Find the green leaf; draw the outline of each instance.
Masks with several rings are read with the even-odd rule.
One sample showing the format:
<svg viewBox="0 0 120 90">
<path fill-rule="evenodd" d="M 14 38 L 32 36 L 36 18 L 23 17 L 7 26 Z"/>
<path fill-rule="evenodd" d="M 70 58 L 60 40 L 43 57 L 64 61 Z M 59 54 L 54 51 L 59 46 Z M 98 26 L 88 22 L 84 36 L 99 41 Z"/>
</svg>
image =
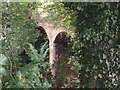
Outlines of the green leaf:
<svg viewBox="0 0 120 90">
<path fill-rule="evenodd" d="M 6 76 L 6 72 L 5 68 L 1 67 L 0 68 L 0 75 L 5 76 Z"/>
<path fill-rule="evenodd" d="M 0 65 L 6 64 L 4 63 L 7 61 L 7 57 L 5 56 L 6 55 L 0 54 Z"/>
</svg>

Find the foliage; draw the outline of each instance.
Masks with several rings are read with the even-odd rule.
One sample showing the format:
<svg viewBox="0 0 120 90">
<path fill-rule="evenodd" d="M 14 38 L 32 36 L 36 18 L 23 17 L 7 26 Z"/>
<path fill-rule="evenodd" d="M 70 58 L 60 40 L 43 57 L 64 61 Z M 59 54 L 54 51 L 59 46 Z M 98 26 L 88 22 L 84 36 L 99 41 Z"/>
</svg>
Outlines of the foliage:
<svg viewBox="0 0 120 90">
<path fill-rule="evenodd" d="M 55 2 L 55 3 L 44 8 L 49 13 L 47 17 L 43 19 L 45 20 L 45 21 L 57 24 L 59 26 L 65 27 L 72 37 L 71 40 L 73 42 L 68 44 L 73 48 L 69 47 L 71 53 L 72 50 L 72 55 L 75 57 L 70 56 L 69 60 L 71 61 L 69 62 L 74 62 L 74 67 L 79 66 L 79 78 L 80 82 L 78 87 L 90 87 L 94 86 L 98 88 L 101 87 L 118 88 L 119 84 L 119 57 L 120 59 L 119 53 L 120 45 L 119 38 L 118 21 L 119 13 L 118 9 L 119 5 L 118 3 L 105 3 L 107 2 L 101 3 L 84 3 L 62 2 L 64 3 Z M 79 65 L 75 64 L 79 61 Z M 70 52 L 69 55 L 71 55 Z M 75 58 L 75 63 L 74 61 Z"/>
<path fill-rule="evenodd" d="M 51 86 L 44 76 L 39 72 L 43 69 L 41 68 L 44 68 L 48 65 L 50 64 L 44 62 L 44 59 L 46 56 L 45 52 L 47 52 L 46 50 L 44 53 L 44 47 L 46 44 L 46 42 L 44 46 L 42 46 L 41 51 L 41 52 L 42 53 L 38 54 L 36 49 L 34 49 L 34 48 L 31 43 L 30 45 L 28 42 L 28 44 L 30 48 L 28 52 L 29 52 L 28 56 L 29 54 L 31 61 L 28 65 L 27 63 L 24 67 L 19 67 L 19 69 L 16 73 L 16 75 L 14 79 L 10 81 L 7 87 L 8 88 L 47 88 L 51 87 Z M 44 55 L 42 54 L 43 52 L 44 54 Z M 48 70 L 49 72 L 49 69 Z"/>
<path fill-rule="evenodd" d="M 4 57 L 5 59 L 7 56 L 8 62 L 4 65 L 0 63 L 0 69 L 4 67 L 5 69 L 0 73 L 2 76 L 2 84 L 3 88 L 26 88 L 30 87 L 35 88 L 49 88 L 54 81 L 49 76 L 49 82 L 46 76 L 50 71 L 48 60 L 48 44 L 46 36 L 39 31 L 35 29 L 36 25 L 35 25 L 37 21 L 45 22 L 54 23 L 55 27 L 64 27 L 67 31 L 71 37 L 68 43 L 68 55 L 67 60 L 69 60 L 68 65 L 71 65 L 72 72 L 76 71 L 79 77 L 74 80 L 69 79 L 69 82 L 76 84 L 75 87 L 90 88 L 90 87 L 103 88 L 119 88 L 119 81 L 120 79 L 119 74 L 120 68 L 119 64 L 120 54 L 120 47 L 119 22 L 119 10 L 118 12 L 119 3 L 110 3 L 106 2 L 102 3 L 102 2 L 98 3 L 92 2 L 87 3 L 81 2 L 77 3 L 73 2 L 54 2 L 53 4 L 45 5 L 45 3 L 40 3 L 36 2 L 30 3 L 14 3 L 3 3 L 2 5 L 3 9 L 2 14 L 2 20 L 3 36 L 0 37 L 0 41 L 2 42 L 2 53 L 0 59 Z M 37 45 L 35 45 L 38 38 L 38 36 L 41 41 L 39 45 L 41 47 L 36 47 Z M 6 76 L 3 77 L 2 72 L 3 74 L 6 70 L 7 72 Z M 20 54 L 24 51 L 24 55 Z M 39 9 L 43 9 L 40 12 Z M 68 87 L 70 86 L 65 86 Z"/>
<path fill-rule="evenodd" d="M 2 77 L 6 75 L 6 71 L 4 67 L 2 66 L 4 66 L 7 59 L 7 57 L 2 54 L 0 54 L 0 87 L 3 87 L 2 86 Z M 2 88 L 0 88 L 0 89 L 1 89 Z"/>
<path fill-rule="evenodd" d="M 47 88 L 51 87 L 51 85 L 43 74 L 45 71 L 47 75 L 48 71 L 49 73 L 48 55 L 48 42 L 44 42 L 44 39 L 46 38 L 41 39 L 42 42 L 38 45 L 42 46 L 38 48 L 36 47 L 35 49 L 35 42 L 37 41 L 38 37 L 42 37 L 42 32 L 41 34 L 40 30 L 37 30 L 35 25 L 36 23 L 33 19 L 32 17 L 36 7 L 39 5 L 41 5 L 41 3 L 14 3 L 10 2 L 12 3 L 2 3 L 2 9 L 3 7 L 2 16 L 2 27 L 3 29 L 2 34 L 3 34 L 1 38 L 3 55 L 7 56 L 9 61 L 5 66 L 7 73 L 7 74 L 2 80 L 2 84 L 3 88 L 30 88 L 28 87 L 35 88 Z M 2 69 L 1 66 L 0 69 Z M 37 52 L 40 51 L 39 53 Z"/>
<path fill-rule="evenodd" d="M 64 5 L 64 6 L 68 8 L 68 10 L 73 10 L 77 12 L 76 17 L 77 17 L 75 23 L 73 20 L 72 26 L 73 24 L 76 28 L 76 37 L 74 41 L 75 41 L 73 47 L 72 47 L 75 53 L 74 52 L 74 57 L 75 55 L 77 61 L 79 61 L 81 67 L 79 71 L 80 85 L 80 87 L 88 87 L 92 85 L 92 83 L 98 82 L 99 80 L 99 84 L 95 86 L 98 86 L 96 87 L 118 88 L 119 86 L 119 63 L 120 55 L 119 57 L 120 51 L 120 44 L 119 39 L 120 39 L 119 35 L 118 24 L 119 11 L 118 10 L 119 4 L 117 3 L 69 3 L 65 2 Z"/>
</svg>

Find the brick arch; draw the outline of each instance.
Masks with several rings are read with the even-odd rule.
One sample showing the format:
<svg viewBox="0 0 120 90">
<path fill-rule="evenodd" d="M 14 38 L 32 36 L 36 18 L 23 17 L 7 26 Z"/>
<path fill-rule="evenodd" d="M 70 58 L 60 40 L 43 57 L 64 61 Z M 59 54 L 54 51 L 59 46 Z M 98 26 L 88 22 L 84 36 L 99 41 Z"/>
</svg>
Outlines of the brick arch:
<svg viewBox="0 0 120 90">
<path fill-rule="evenodd" d="M 49 40 L 50 55 L 49 60 L 49 61 L 51 65 L 51 70 L 53 77 L 55 77 L 56 80 L 55 87 L 61 87 L 63 83 L 63 80 L 61 80 L 62 72 L 61 73 L 61 68 L 60 64 L 65 60 L 64 57 L 65 59 L 65 54 L 66 54 L 65 50 L 67 34 L 66 30 L 62 27 L 57 28 L 53 27 L 50 23 L 43 23 L 39 22 L 37 25 L 37 26 L 42 27 L 43 27 L 46 33 Z"/>
<path fill-rule="evenodd" d="M 62 32 L 66 32 L 66 30 L 62 27 L 56 28 L 58 27 L 53 27 L 54 25 L 55 24 L 47 23 L 38 22 L 37 25 L 39 27 L 43 27 L 48 37 L 50 43 L 54 43 L 54 41 L 58 34 Z"/>
</svg>

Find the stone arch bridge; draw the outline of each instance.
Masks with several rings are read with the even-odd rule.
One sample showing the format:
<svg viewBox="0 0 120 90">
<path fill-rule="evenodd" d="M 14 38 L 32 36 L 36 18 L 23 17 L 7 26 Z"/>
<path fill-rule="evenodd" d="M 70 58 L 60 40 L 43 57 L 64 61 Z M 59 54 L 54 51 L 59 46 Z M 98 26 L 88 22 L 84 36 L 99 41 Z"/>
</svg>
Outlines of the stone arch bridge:
<svg viewBox="0 0 120 90">
<path fill-rule="evenodd" d="M 38 22 L 37 25 L 39 27 L 45 28 L 44 29 L 45 31 L 49 40 L 49 45 L 50 51 L 49 55 L 50 54 L 49 60 L 51 65 L 51 71 L 53 76 L 55 77 L 57 86 L 61 86 L 62 85 L 62 81 L 63 81 L 61 77 L 62 76 L 62 72 L 60 71 L 61 65 L 60 65 L 63 61 L 66 54 L 65 49 L 67 42 L 67 34 L 66 30 L 62 27 L 57 28 L 53 27 L 53 24 L 47 23 Z"/>
</svg>

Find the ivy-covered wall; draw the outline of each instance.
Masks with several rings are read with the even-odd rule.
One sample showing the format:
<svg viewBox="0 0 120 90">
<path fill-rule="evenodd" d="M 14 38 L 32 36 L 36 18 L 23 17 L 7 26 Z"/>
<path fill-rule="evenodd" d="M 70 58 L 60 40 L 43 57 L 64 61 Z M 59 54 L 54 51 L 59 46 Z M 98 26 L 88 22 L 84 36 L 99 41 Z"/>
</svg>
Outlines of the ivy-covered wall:
<svg viewBox="0 0 120 90">
<path fill-rule="evenodd" d="M 1 79 L 0 85 L 5 88 L 28 88 L 26 87 L 35 88 L 48 88 L 53 86 L 54 80 L 51 76 L 48 60 L 49 55 L 48 52 L 49 51 L 48 46 L 48 39 L 46 35 L 43 31 L 43 29 L 37 27 L 36 22 L 43 22 L 54 23 L 55 27 L 65 27 L 70 37 L 70 40 L 68 44 L 67 53 L 69 57 L 67 57 L 68 63 L 67 63 L 69 67 L 73 73 L 77 73 L 78 76 L 71 80 L 70 78 L 66 79 L 68 80 L 62 88 L 74 86 L 74 87 L 85 88 L 95 87 L 99 88 L 103 87 L 108 88 L 119 88 L 119 82 L 120 78 L 119 75 L 120 67 L 119 63 L 120 57 L 120 34 L 119 27 L 120 21 L 119 17 L 120 17 L 118 9 L 120 5 L 116 2 L 75 2 L 55 2 L 52 4 L 47 5 L 43 5 L 43 3 L 33 2 L 26 3 L 14 2 L 8 3 L 2 3 L 2 10 L 1 8 L 2 16 L 2 25 L 0 25 L 0 28 L 2 28 L 2 34 L 0 38 L 2 53 L 0 50 L 0 69 L 4 67 L 4 70 L 0 72 L 0 81 Z M 4 59 L 5 58 L 8 61 L 1 65 L 1 63 Z M 69 69 L 64 69 L 66 73 Z M 42 8 L 42 12 L 41 13 L 40 8 Z M 46 15 L 43 17 L 44 13 Z M 4 73 L 6 69 L 6 74 Z M 68 75 L 71 76 L 73 75 Z"/>
</svg>

